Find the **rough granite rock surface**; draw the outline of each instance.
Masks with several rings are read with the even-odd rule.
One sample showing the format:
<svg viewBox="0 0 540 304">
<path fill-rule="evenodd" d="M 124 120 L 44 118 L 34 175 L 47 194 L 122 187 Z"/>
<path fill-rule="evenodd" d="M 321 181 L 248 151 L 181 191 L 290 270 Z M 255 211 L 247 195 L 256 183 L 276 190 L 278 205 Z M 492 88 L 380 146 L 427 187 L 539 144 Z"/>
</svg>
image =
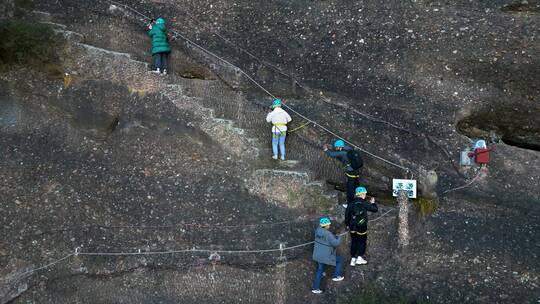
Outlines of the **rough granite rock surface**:
<svg viewBox="0 0 540 304">
<path fill-rule="evenodd" d="M 263 120 L 271 99 L 245 79 L 239 71 L 177 38 L 173 43 L 171 76 L 161 78 L 149 73 L 149 40 L 136 13 L 110 1 L 37 0 L 25 20 L 54 22 L 65 76 L 59 80 L 25 68 L 0 73 L 0 242 L 0 303 L 346 303 L 367 285 L 376 285 L 389 294 L 435 303 L 538 303 L 540 296 L 540 194 L 540 99 L 540 4 L 536 1 L 347 1 L 139 1 L 122 1 L 148 16 L 164 15 L 175 30 L 241 68 L 293 108 L 358 144 L 364 149 L 410 169 L 419 182 L 422 201 L 417 201 L 410 217 L 411 246 L 397 250 L 397 212 L 384 203 L 371 224 L 367 266 L 345 269 L 346 281 L 336 284 L 325 278 L 324 295 L 314 296 L 309 292 L 314 269 L 309 246 L 281 252 L 212 255 L 208 252 L 126 256 L 73 256 L 50 268 L 21 276 L 24 272 L 72 253 L 78 246 L 82 252 L 143 252 L 195 248 L 219 250 L 253 250 L 291 246 L 311 241 L 316 219 L 323 211 L 340 218 L 332 206 L 344 198 L 330 187 L 343 181 L 339 165 L 323 156 L 319 147 L 334 138 L 311 124 L 288 137 L 289 164 L 270 162 L 269 129 Z M 362 181 L 380 199 L 388 202 L 391 178 L 405 177 L 405 172 L 366 155 Z M 458 167 L 459 153 L 479 136 L 497 142 L 491 161 L 484 169 Z M 424 213 L 426 200 L 437 201 L 437 209 Z M 293 127 L 300 126 L 305 120 L 293 114 Z M 338 250 L 348 258 L 347 241 Z"/>
</svg>

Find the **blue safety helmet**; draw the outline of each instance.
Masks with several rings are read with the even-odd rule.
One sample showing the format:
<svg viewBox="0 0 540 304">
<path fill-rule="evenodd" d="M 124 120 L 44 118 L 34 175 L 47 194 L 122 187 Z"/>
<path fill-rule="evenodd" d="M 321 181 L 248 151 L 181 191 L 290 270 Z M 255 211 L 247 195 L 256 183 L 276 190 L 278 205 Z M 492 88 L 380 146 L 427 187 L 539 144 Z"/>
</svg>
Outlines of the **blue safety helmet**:
<svg viewBox="0 0 540 304">
<path fill-rule="evenodd" d="M 367 193 L 367 189 L 365 187 L 361 186 L 357 187 L 355 191 L 357 193 L 355 194 L 363 193 Z"/>
<path fill-rule="evenodd" d="M 320 226 L 327 226 L 331 224 L 330 218 L 325 216 L 319 219 L 319 222 Z"/>
<path fill-rule="evenodd" d="M 282 101 L 279 99 L 274 99 L 272 104 L 272 108 L 279 107 L 282 105 Z"/>
<path fill-rule="evenodd" d="M 156 24 L 165 24 L 165 19 L 164 19 L 160 17 L 161 18 L 159 18 L 156 20 Z"/>
<path fill-rule="evenodd" d="M 335 141 L 334 146 L 336 148 L 341 148 L 345 147 L 345 142 L 343 140 L 339 139 Z"/>
</svg>

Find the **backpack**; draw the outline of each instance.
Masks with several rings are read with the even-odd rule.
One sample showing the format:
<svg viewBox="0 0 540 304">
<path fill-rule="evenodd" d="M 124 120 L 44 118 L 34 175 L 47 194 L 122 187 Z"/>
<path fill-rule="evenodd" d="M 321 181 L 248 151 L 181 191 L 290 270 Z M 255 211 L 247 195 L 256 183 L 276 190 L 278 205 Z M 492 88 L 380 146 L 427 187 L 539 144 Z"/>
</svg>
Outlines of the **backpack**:
<svg viewBox="0 0 540 304">
<path fill-rule="evenodd" d="M 366 225 L 366 212 L 367 211 L 362 208 L 356 203 L 355 202 L 351 211 L 350 228 L 353 229 Z"/>
<path fill-rule="evenodd" d="M 354 150 L 356 149 L 352 149 L 347 152 L 347 156 L 349 160 L 351 166 L 353 170 L 357 170 L 362 168 L 363 164 L 363 160 L 359 152 L 360 151 Z"/>
</svg>

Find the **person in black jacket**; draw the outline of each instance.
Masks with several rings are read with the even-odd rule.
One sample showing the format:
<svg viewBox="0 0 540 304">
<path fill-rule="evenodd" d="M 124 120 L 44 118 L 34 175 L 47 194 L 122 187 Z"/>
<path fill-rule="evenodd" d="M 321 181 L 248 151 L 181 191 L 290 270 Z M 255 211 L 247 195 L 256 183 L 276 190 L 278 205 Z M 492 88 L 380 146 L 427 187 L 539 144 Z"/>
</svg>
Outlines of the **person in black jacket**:
<svg viewBox="0 0 540 304">
<path fill-rule="evenodd" d="M 367 191 L 365 187 L 360 186 L 356 188 L 355 194 L 355 198 L 352 203 L 349 203 L 346 210 L 345 219 L 345 225 L 349 228 L 351 237 L 351 260 L 350 265 L 352 266 L 366 264 L 368 263 L 363 257 L 366 251 L 367 237 L 368 211 L 377 213 L 378 209 L 374 198 L 366 199 Z"/>
<path fill-rule="evenodd" d="M 363 161 L 359 154 L 351 147 L 347 145 L 344 140 L 339 139 L 334 142 L 334 149 L 330 150 L 328 145 L 325 145 L 323 149 L 326 154 L 330 157 L 338 159 L 343 165 L 346 177 L 346 183 L 347 203 L 342 206 L 346 208 L 354 199 L 355 197 L 355 189 L 359 186 L 360 172 L 361 168 L 363 165 Z"/>
</svg>

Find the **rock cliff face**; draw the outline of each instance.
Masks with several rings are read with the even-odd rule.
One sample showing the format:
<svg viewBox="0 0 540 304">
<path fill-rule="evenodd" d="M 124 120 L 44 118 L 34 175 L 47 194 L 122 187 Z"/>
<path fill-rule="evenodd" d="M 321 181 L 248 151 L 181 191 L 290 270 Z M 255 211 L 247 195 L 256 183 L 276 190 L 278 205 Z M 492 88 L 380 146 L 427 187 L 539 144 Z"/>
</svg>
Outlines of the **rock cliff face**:
<svg viewBox="0 0 540 304">
<path fill-rule="evenodd" d="M 14 9 L 14 1 L 12 0 L 5 0 L 7 1 L 3 1 L 0 5 L 0 13 L 2 14 L 3 18 L 9 18 L 13 17 Z"/>
<path fill-rule="evenodd" d="M 126 1 L 122 3 L 39 0 L 23 20 L 48 24 L 55 32 L 62 77 L 20 66 L 0 73 L 0 193 L 3 199 L 0 214 L 4 228 L 0 242 L 0 303 L 289 303 L 348 302 L 359 296 L 359 290 L 373 285 L 389 294 L 436 303 L 536 303 L 540 295 L 539 225 L 540 151 L 540 85 L 540 4 L 505 0 L 482 2 L 456 1 L 284 1 L 278 2 L 228 1 Z M 343 211 L 334 205 L 344 197 L 331 186 L 343 182 L 339 165 L 323 156 L 320 145 L 335 138 L 311 123 L 288 136 L 288 162 L 270 162 L 269 133 L 264 117 L 271 98 L 245 77 L 237 66 L 294 109 L 377 156 L 409 169 L 410 173 L 366 154 L 362 181 L 383 203 L 371 226 L 367 267 L 346 268 L 346 282 L 324 285 L 325 294 L 317 298 L 309 293 L 313 272 L 309 245 L 279 252 L 279 248 L 309 243 L 319 214 L 331 214 L 338 221 Z M 173 41 L 171 76 L 162 77 L 149 73 L 149 43 L 140 15 L 164 16 L 182 36 Z M 411 244 L 397 250 L 397 213 L 389 196 L 392 179 L 412 175 L 419 181 L 420 195 L 409 217 Z M 459 167 L 459 152 L 481 137 L 496 146 L 486 167 Z M 127 256 L 74 255 L 48 269 L 24 273 L 75 252 L 84 253 L 130 252 L 143 254 Z M 144 254 L 193 248 L 210 251 L 149 255 Z M 304 119 L 293 114 L 293 128 L 304 125 Z M 193 42 L 212 50 L 212 55 L 198 49 Z M 348 258 L 346 241 L 339 251 Z M 216 55 L 230 61 L 236 68 L 217 59 Z M 277 249 L 269 252 L 250 252 L 259 249 Z"/>
</svg>

